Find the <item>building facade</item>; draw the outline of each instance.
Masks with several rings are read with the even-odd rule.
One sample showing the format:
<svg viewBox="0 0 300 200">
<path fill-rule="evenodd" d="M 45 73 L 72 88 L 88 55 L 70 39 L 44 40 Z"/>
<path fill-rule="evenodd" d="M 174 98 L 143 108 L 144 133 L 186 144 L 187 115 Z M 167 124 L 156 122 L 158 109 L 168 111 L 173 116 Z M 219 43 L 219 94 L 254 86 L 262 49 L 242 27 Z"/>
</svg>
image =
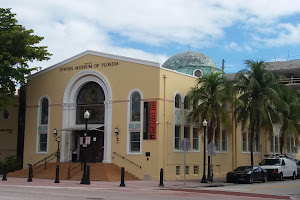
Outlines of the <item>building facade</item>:
<svg viewBox="0 0 300 200">
<path fill-rule="evenodd" d="M 27 167 L 28 163 L 32 164 L 60 150 L 60 162 L 77 162 L 82 161 L 84 156 L 90 162 L 114 163 L 142 179 L 158 180 L 160 169 L 164 168 L 164 176 L 166 180 L 172 180 L 183 179 L 185 172 L 187 179 L 201 179 L 203 169 L 203 133 L 196 127 L 187 122 L 187 118 L 190 108 L 187 98 L 187 94 L 196 83 L 198 77 L 212 72 L 221 71 L 211 59 L 201 53 L 191 52 L 183 52 L 170 57 L 162 66 L 158 63 L 91 51 L 87 51 L 82 53 L 39 72 L 29 77 L 26 95 L 26 107 L 24 149 L 24 159 L 23 166 Z M 212 156 L 212 160 L 215 177 L 224 177 L 227 172 L 240 165 L 250 165 L 250 145 L 248 134 L 240 129 L 232 117 L 233 130 L 222 130 L 220 136 L 214 140 L 217 146 L 216 156 Z M 265 154 L 276 152 L 276 133 L 272 146 L 270 141 L 262 134 L 256 139 L 255 146 L 254 161 L 257 165 Z M 186 168 L 184 172 L 184 153 L 180 145 L 184 137 L 191 142 L 190 149 L 186 153 Z M 297 141 L 291 139 L 290 147 L 294 152 Z M 87 109 L 91 115 L 87 122 L 84 118 L 84 113 Z M 233 113 L 232 108 L 228 107 L 228 112 Z M 57 137 L 61 138 L 59 143 Z"/>
</svg>

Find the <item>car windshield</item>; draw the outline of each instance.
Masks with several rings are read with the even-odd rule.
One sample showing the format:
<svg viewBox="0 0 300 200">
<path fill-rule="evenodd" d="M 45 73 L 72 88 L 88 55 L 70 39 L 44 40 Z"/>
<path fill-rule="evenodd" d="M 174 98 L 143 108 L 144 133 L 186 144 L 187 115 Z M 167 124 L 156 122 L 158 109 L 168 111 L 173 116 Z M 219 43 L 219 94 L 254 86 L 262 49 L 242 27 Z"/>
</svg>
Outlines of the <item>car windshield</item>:
<svg viewBox="0 0 300 200">
<path fill-rule="evenodd" d="M 274 165 L 279 166 L 280 164 L 280 159 L 264 159 L 261 163 L 262 167 L 264 165 Z"/>
<path fill-rule="evenodd" d="M 252 171 L 252 167 L 250 166 L 241 166 L 237 168 L 233 171 L 246 171 L 244 172 Z"/>
</svg>

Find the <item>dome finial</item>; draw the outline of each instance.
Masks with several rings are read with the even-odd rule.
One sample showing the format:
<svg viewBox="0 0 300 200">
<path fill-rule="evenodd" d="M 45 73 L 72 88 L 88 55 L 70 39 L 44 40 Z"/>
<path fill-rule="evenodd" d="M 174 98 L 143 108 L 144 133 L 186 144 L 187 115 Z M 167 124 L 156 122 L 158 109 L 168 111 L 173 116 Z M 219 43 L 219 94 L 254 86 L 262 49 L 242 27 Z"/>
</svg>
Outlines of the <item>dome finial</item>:
<svg viewBox="0 0 300 200">
<path fill-rule="evenodd" d="M 190 53 L 191 49 L 191 45 L 189 44 L 187 46 Z"/>
</svg>

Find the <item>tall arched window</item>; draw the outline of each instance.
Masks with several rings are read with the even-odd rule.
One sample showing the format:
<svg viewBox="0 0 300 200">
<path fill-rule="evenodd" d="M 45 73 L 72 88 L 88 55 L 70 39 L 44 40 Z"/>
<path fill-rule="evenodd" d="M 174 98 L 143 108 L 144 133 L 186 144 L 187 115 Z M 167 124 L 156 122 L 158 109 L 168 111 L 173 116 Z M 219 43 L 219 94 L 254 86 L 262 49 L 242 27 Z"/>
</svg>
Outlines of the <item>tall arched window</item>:
<svg viewBox="0 0 300 200">
<path fill-rule="evenodd" d="M 83 86 L 80 90 L 77 97 L 76 121 L 77 124 L 83 124 L 85 123 L 84 118 L 84 113 L 87 109 L 90 113 L 89 124 L 104 124 L 104 114 L 105 108 L 104 103 L 105 97 L 104 92 L 100 85 L 94 82 L 89 82 Z"/>
<path fill-rule="evenodd" d="M 37 137 L 38 144 L 37 151 L 40 152 L 47 152 L 48 142 L 48 134 L 49 116 L 49 102 L 48 98 L 44 97 L 40 100 L 39 105 L 39 111 L 38 130 L 38 139 Z"/>
<path fill-rule="evenodd" d="M 189 98 L 187 95 L 184 100 L 184 109 L 189 110 L 190 110 L 190 105 Z"/>
<path fill-rule="evenodd" d="M 137 154 L 141 153 L 141 149 L 142 143 L 141 145 L 142 139 L 142 135 L 141 137 L 142 131 L 142 115 L 141 109 L 142 111 L 142 105 L 141 100 L 142 96 L 139 90 L 138 89 L 134 91 L 128 95 L 129 100 L 128 109 L 129 109 L 128 130 L 128 140 L 127 146 L 128 144 L 128 153 Z"/>
<path fill-rule="evenodd" d="M 174 136 L 174 148 L 175 150 L 179 150 L 180 148 L 181 134 L 182 117 L 181 104 L 181 97 L 178 93 L 177 95 L 176 93 L 174 102 L 175 114 L 175 124 L 174 122 L 175 128 L 174 126 L 175 131 Z"/>
<path fill-rule="evenodd" d="M 40 124 L 48 124 L 48 116 L 49 106 L 49 102 L 47 98 L 43 98 L 41 101 L 41 108 L 40 106 L 41 111 L 40 120 Z"/>
<path fill-rule="evenodd" d="M 130 120 L 133 121 L 131 122 L 140 121 L 141 107 L 141 97 L 139 93 L 138 92 L 134 92 L 133 94 L 132 92 L 130 104 L 131 105 L 130 109 L 131 111 Z"/>
<path fill-rule="evenodd" d="M 175 108 L 181 108 L 181 98 L 179 94 L 176 94 L 175 99 Z"/>
</svg>

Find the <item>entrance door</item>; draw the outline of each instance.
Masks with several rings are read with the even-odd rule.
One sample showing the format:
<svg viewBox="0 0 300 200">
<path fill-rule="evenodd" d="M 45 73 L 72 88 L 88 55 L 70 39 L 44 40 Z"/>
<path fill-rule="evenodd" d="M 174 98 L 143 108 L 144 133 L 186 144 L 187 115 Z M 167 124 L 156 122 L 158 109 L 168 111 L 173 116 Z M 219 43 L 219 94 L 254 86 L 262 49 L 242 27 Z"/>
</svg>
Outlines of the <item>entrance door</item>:
<svg viewBox="0 0 300 200">
<path fill-rule="evenodd" d="M 84 157 L 86 158 L 86 162 L 101 162 L 103 161 L 104 145 L 104 132 L 95 130 L 93 130 L 88 132 L 88 137 L 90 137 L 90 144 L 86 147 L 80 146 L 80 161 L 83 162 L 84 162 Z"/>
</svg>

